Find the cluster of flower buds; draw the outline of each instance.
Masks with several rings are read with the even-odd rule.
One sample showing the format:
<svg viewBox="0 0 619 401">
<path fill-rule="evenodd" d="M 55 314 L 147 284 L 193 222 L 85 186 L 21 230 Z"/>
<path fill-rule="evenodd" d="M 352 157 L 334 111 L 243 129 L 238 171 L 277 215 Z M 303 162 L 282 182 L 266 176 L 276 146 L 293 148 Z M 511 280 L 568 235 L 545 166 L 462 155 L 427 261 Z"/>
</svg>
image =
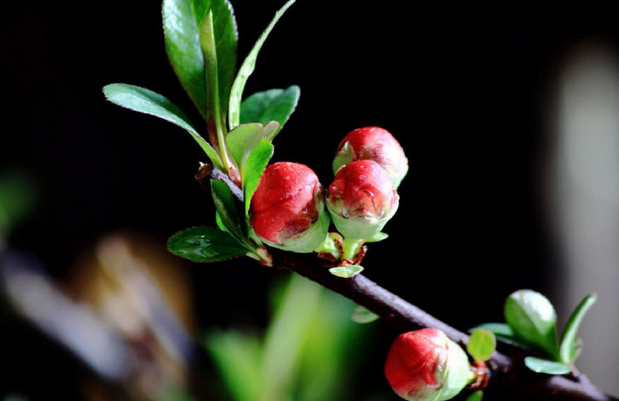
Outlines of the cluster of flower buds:
<svg viewBox="0 0 619 401">
<path fill-rule="evenodd" d="M 379 233 L 396 212 L 399 202 L 399 196 L 396 190 L 408 169 L 408 162 L 400 145 L 388 131 L 377 127 L 367 127 L 354 130 L 346 135 L 338 146 L 333 165 L 335 176 L 325 195 L 316 174 L 309 167 L 295 163 L 281 162 L 269 166 L 261 178 L 257 189 L 252 198 L 250 208 L 250 223 L 257 236 L 267 244 L 282 249 L 297 252 L 312 252 L 325 241 L 331 217 L 337 230 L 346 238 L 357 240 L 367 239 Z M 328 211 L 324 210 L 325 199 Z"/>
<path fill-rule="evenodd" d="M 441 401 L 453 398 L 475 379 L 475 374 L 470 366 L 467 354 L 460 346 L 448 338 L 442 331 L 432 328 L 428 328 L 401 334 L 395 341 L 389 350 L 384 369 L 386 377 L 395 393 L 402 398 L 409 401 Z"/>
</svg>

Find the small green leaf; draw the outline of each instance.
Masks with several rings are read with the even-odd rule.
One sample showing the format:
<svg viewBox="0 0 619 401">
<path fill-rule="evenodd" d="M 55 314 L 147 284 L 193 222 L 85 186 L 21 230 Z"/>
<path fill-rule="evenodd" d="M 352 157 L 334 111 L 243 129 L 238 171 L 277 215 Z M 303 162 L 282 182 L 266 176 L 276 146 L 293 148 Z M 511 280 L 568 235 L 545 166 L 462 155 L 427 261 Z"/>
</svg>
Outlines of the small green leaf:
<svg viewBox="0 0 619 401">
<path fill-rule="evenodd" d="M 485 361 L 489 359 L 496 347 L 496 339 L 494 334 L 490 331 L 478 328 L 473 331 L 467 344 L 467 352 L 473 357 L 475 361 Z"/>
<path fill-rule="evenodd" d="M 257 57 L 265 41 L 277 22 L 286 11 L 296 0 L 289 0 L 275 15 L 273 19 L 259 38 L 243 62 L 234 80 L 230 94 L 229 107 L 229 129 L 231 130 L 238 126 L 240 121 L 241 105 L 241 100 L 245 85 L 249 77 L 254 72 Z"/>
<path fill-rule="evenodd" d="M 242 180 L 244 192 L 245 210 L 245 216 L 248 217 L 249 210 L 251 203 L 251 199 L 258 186 L 260 178 L 264 172 L 274 151 L 274 147 L 267 139 L 262 139 L 259 143 L 247 158 L 243 172 Z"/>
<path fill-rule="evenodd" d="M 561 375 L 569 373 L 571 370 L 570 366 L 561 362 L 547 360 L 535 357 L 529 356 L 524 359 L 525 365 L 531 370 L 537 373 L 541 373 L 553 375 Z"/>
<path fill-rule="evenodd" d="M 331 268 L 329 270 L 330 273 L 338 277 L 345 278 L 351 278 L 362 272 L 365 269 L 359 265 L 351 265 L 349 266 L 343 266 Z"/>
<path fill-rule="evenodd" d="M 240 213 L 236 202 L 231 190 L 225 182 L 217 180 L 211 180 L 211 190 L 213 198 L 221 223 L 226 227 L 227 231 L 249 250 L 254 250 L 254 248 L 249 241 L 245 232 L 245 221 Z"/>
<path fill-rule="evenodd" d="M 354 309 L 351 316 L 352 321 L 356 323 L 363 324 L 370 323 L 379 319 L 378 315 L 364 307 L 359 305 L 357 305 Z"/>
<path fill-rule="evenodd" d="M 498 340 L 525 348 L 530 348 L 530 344 L 525 342 L 515 335 L 513 331 L 510 326 L 505 323 L 485 323 L 473 328 L 476 329 L 478 328 L 487 330 L 492 332 Z"/>
<path fill-rule="evenodd" d="M 483 391 L 479 390 L 472 393 L 467 397 L 466 401 L 481 401 L 483 397 Z"/>
<path fill-rule="evenodd" d="M 192 227 L 179 232 L 175 234 L 168 240 L 167 247 L 170 252 L 176 255 L 190 260 L 196 262 L 214 262 L 226 260 L 244 255 L 248 251 L 239 244 L 237 240 L 227 233 L 220 230 L 214 227 Z"/>
<path fill-rule="evenodd" d="M 554 358 L 558 358 L 558 345 L 556 323 L 556 313 L 554 308 L 550 301 L 540 293 L 530 290 L 518 290 L 513 293 L 507 298 L 504 309 L 506 322 L 514 332 L 517 337 L 546 352 Z"/>
<path fill-rule="evenodd" d="M 230 154 L 238 165 L 243 176 L 245 170 L 244 166 L 247 158 L 252 151 L 256 148 L 261 140 L 265 139 L 270 142 L 277 130 L 279 123 L 272 121 L 265 125 L 254 123 L 239 125 L 226 136 L 226 145 Z"/>
<path fill-rule="evenodd" d="M 585 297 L 576 308 L 569 319 L 562 337 L 560 348 L 561 361 L 565 363 L 573 363 L 577 357 L 580 349 L 580 345 L 577 337 L 577 333 L 584 317 L 596 301 L 597 299 L 597 295 L 593 294 Z"/>
<path fill-rule="evenodd" d="M 370 243 L 379 242 L 384 240 L 388 238 L 390 236 L 386 233 L 382 232 L 378 232 L 378 233 L 371 237 L 364 239 L 365 244 L 366 243 Z"/>
<path fill-rule="evenodd" d="M 189 119 L 181 109 L 165 97 L 150 90 L 138 86 L 119 83 L 106 85 L 103 89 L 104 94 L 109 101 L 115 104 L 128 109 L 142 113 L 158 117 L 174 124 L 186 130 L 202 148 L 211 161 L 217 166 L 221 168 L 221 161 L 217 153 L 212 147 L 197 131 L 189 121 Z"/>
<path fill-rule="evenodd" d="M 199 34 L 201 24 L 208 13 L 212 10 L 214 35 L 217 41 L 216 46 L 219 61 L 218 66 L 220 93 L 221 104 L 223 108 L 227 103 L 236 65 L 237 42 L 238 36 L 232 7 L 227 0 L 163 0 L 162 12 L 166 51 L 170 62 L 183 87 L 202 115 L 206 118 L 207 102 L 207 88 L 211 83 L 206 80 L 204 59 Z"/>
<path fill-rule="evenodd" d="M 240 123 L 242 124 L 255 122 L 263 124 L 267 124 L 271 121 L 277 121 L 279 125 L 278 133 L 287 121 L 295 109 L 300 96 L 300 88 L 297 86 L 291 86 L 285 90 L 281 89 L 273 89 L 262 92 L 255 93 L 244 100 L 241 105 Z"/>
</svg>

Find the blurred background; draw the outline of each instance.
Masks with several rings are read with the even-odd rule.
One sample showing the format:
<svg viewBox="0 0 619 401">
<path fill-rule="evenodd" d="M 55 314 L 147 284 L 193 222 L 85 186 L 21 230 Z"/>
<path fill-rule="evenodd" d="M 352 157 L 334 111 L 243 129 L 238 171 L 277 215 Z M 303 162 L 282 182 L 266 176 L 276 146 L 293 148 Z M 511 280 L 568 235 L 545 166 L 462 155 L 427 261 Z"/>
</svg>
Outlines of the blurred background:
<svg viewBox="0 0 619 401">
<path fill-rule="evenodd" d="M 200 118 L 178 83 L 164 52 L 159 1 L 53 2 L 8 2 L 0 15 L 0 117 L 0 353 L 5 372 L 0 378 L 0 401 L 77 400 L 387 401 L 396 399 L 382 375 L 382 363 L 397 330 L 380 321 L 359 326 L 348 319 L 355 305 L 285 272 L 272 271 L 245 259 L 211 265 L 192 264 L 166 254 L 165 245 L 168 236 L 188 226 L 214 224 L 214 205 L 193 178 L 203 153 L 185 132 L 163 121 L 119 108 L 105 101 L 100 88 L 115 81 L 140 85 L 167 96 L 198 122 Z M 333 153 L 341 137 L 354 128 L 375 124 L 390 130 L 404 147 L 412 168 L 400 187 L 401 205 L 396 218 L 385 227 L 391 238 L 371 246 L 365 260 L 366 276 L 460 329 L 502 319 L 502 300 L 515 289 L 531 288 L 546 294 L 557 308 L 561 325 L 584 295 L 595 291 L 600 299 L 583 323 L 584 352 L 577 366 L 604 390 L 619 395 L 616 377 L 619 288 L 619 31 L 610 1 L 486 2 L 460 5 L 342 0 L 328 4 L 298 0 L 276 27 L 263 48 L 245 93 L 299 84 L 302 93 L 298 108 L 276 141 L 274 161 L 287 160 L 309 164 L 327 186 Z M 283 1 L 235 0 L 233 4 L 239 28 L 239 55 L 244 57 Z M 506 400 L 508 395 L 489 392 L 487 399 Z"/>
</svg>

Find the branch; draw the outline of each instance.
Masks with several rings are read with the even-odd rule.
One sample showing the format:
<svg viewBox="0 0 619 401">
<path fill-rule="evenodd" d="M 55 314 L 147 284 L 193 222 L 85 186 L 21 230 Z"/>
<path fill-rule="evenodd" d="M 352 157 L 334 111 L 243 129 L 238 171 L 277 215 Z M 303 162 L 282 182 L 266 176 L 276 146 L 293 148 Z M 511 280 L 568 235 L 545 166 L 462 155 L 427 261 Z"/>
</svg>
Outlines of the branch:
<svg viewBox="0 0 619 401">
<path fill-rule="evenodd" d="M 465 333 L 454 328 L 387 290 L 360 274 L 351 279 L 342 279 L 331 274 L 314 255 L 293 253 L 272 249 L 273 267 L 293 271 L 323 286 L 348 298 L 378 315 L 404 332 L 429 327 L 440 329 L 455 342 L 465 345 L 470 337 Z M 499 348 L 487 362 L 491 377 L 490 382 L 495 385 L 509 388 L 528 396 L 543 400 L 550 398 L 566 401 L 619 401 L 616 397 L 606 395 L 590 383 L 588 379 L 582 374 L 567 376 L 536 374 L 524 366 L 523 358 L 529 354 L 521 348 L 505 343 L 499 343 Z M 208 189 L 207 182 L 209 178 L 224 181 L 238 200 L 243 203 L 243 193 L 229 178 L 226 174 L 217 169 L 213 169 L 210 165 L 202 164 L 195 177 L 204 188 Z"/>
<path fill-rule="evenodd" d="M 428 327 L 440 329 L 454 341 L 464 345 L 468 342 L 469 335 L 452 327 L 385 289 L 362 275 L 358 275 L 351 279 L 342 279 L 331 274 L 313 255 L 301 254 L 273 250 L 274 267 L 293 271 L 323 286 L 348 298 L 372 311 L 403 331 L 408 331 Z M 512 389 L 529 396 L 544 399 L 552 398 L 567 401 L 618 401 L 619 399 L 605 394 L 592 385 L 584 375 L 577 375 L 576 377 L 554 376 L 533 373 L 524 366 L 523 359 L 526 354 L 523 349 L 508 344 L 500 343 L 500 349 L 496 351 L 487 363 L 491 373 L 491 383 Z"/>
</svg>

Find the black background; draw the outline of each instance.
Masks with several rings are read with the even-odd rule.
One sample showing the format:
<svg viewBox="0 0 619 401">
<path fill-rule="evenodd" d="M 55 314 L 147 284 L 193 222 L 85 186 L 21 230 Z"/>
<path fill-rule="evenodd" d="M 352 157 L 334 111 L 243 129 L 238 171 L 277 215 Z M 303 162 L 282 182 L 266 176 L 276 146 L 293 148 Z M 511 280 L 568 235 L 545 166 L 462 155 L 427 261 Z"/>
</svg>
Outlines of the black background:
<svg viewBox="0 0 619 401">
<path fill-rule="evenodd" d="M 461 329 L 501 318 L 502 299 L 516 288 L 532 288 L 553 296 L 552 273 L 556 265 L 537 191 L 538 169 L 544 142 L 545 93 L 557 62 L 574 42 L 593 35 L 616 45 L 619 30 L 608 3 L 584 1 L 448 3 L 350 0 L 329 2 L 298 1 L 284 16 L 264 46 L 245 93 L 299 84 L 302 95 L 297 109 L 277 140 L 274 161 L 287 160 L 308 164 L 327 186 L 332 175 L 330 165 L 337 142 L 351 129 L 375 124 L 390 130 L 403 145 L 410 162 L 410 171 L 400 188 L 400 210 L 386 228 L 390 239 L 372 246 L 364 263 L 368 277 Z M 106 102 L 100 89 L 108 83 L 123 82 L 144 86 L 168 97 L 188 112 L 195 123 L 200 121 L 166 60 L 158 1 L 37 1 L 6 3 L 0 15 L 0 119 L 0 169 L 26 169 L 39 187 L 36 212 L 11 237 L 12 246 L 37 255 L 59 280 L 68 274 L 77 256 L 105 232 L 122 229 L 145 233 L 163 247 L 168 236 L 187 226 L 213 223 L 213 204 L 192 178 L 199 161 L 205 161 L 200 149 L 184 131 L 160 120 L 125 110 Z M 244 260 L 210 267 L 187 264 L 199 293 L 198 308 L 202 322 L 232 326 L 239 315 L 256 325 L 265 323 L 264 291 L 270 280 L 278 274 Z M 246 54 L 283 1 L 234 0 L 241 58 Z M 383 343 L 376 345 L 376 361 L 381 360 L 395 332 L 385 327 Z M 228 309 L 210 307 L 225 299 Z M 375 386 L 386 386 L 378 377 Z M 232 267 L 242 275 L 228 273 Z"/>
</svg>

